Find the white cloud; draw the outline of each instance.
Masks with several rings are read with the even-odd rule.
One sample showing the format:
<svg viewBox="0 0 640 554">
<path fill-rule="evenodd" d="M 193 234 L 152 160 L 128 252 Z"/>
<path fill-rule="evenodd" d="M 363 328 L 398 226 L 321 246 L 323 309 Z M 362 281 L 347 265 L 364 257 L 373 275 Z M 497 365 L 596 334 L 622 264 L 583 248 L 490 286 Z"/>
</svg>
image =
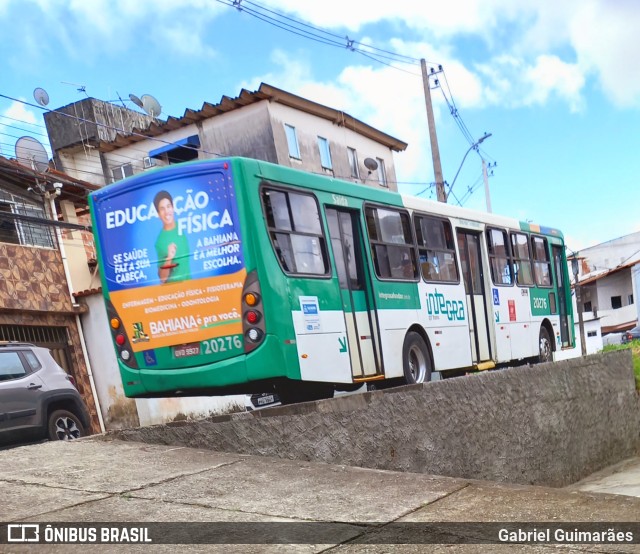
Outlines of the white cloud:
<svg viewBox="0 0 640 554">
<path fill-rule="evenodd" d="M 5 116 L 0 118 L 0 141 L 2 144 L 0 150 L 0 155 L 9 158 L 14 158 L 15 152 L 13 145 L 20 136 L 32 136 L 42 143 L 46 143 L 45 148 L 49 151 L 47 139 L 41 135 L 44 131 L 39 127 L 43 125 L 42 119 L 32 111 L 23 103 L 25 99 L 20 97 L 19 101 L 13 101 L 0 115 Z"/>
<path fill-rule="evenodd" d="M 594 77 L 611 100 L 622 107 L 640 105 L 640 73 L 629 69 L 629 62 L 634 59 L 640 43 L 637 30 L 640 26 L 640 2 L 628 0 L 538 0 L 534 2 L 515 2 L 511 0 L 450 0 L 446 3 L 433 0 L 349 0 L 325 0 L 321 2 L 301 2 L 297 0 L 260 0 L 260 4 L 333 32 L 340 41 L 345 34 L 364 43 L 372 41 L 377 45 L 446 65 L 449 78 L 457 83 L 456 96 L 462 104 L 477 105 L 505 102 L 505 93 L 516 92 L 520 100 L 513 105 L 545 102 L 554 95 L 566 101 L 572 111 L 582 107 L 580 92 L 587 77 Z M 183 54 L 187 51 L 209 57 L 215 54 L 210 26 L 220 14 L 229 14 L 233 9 L 221 3 L 207 0 L 91 0 L 70 0 L 66 3 L 47 0 L 28 0 L 42 15 L 42 28 L 48 29 L 48 36 L 58 41 L 68 53 L 78 59 L 100 52 L 122 53 L 136 46 L 141 35 L 154 42 L 163 53 Z M 487 70 L 506 52 L 518 62 L 508 72 L 503 65 L 492 76 Z M 10 8 L 26 0 L 5 0 L 0 6 L 0 17 L 10 13 Z M 480 49 L 467 45 L 464 51 L 458 51 L 460 39 L 476 41 Z M 431 44 L 410 42 L 418 37 L 427 37 Z M 381 44 L 381 31 L 388 36 Z M 534 87 L 525 95 L 525 85 Z M 246 9 L 256 9 L 255 5 L 247 4 Z"/>
<path fill-rule="evenodd" d="M 605 2 L 601 0 L 592 2 L 576 13 L 570 23 L 572 44 L 576 50 L 578 58 L 583 65 L 597 72 L 602 89 L 618 106 L 640 106 L 640 74 L 634 67 L 640 45 L 640 3 L 632 1 Z"/>
<path fill-rule="evenodd" d="M 583 103 L 581 91 L 585 83 L 585 77 L 577 65 L 565 63 L 556 56 L 549 56 L 545 55 L 537 58 L 534 66 L 528 68 L 524 74 L 525 81 L 530 85 L 530 94 L 525 99 L 525 105 L 529 102 L 541 104 L 545 103 L 550 95 L 555 92 L 561 97 L 567 100 L 572 111 L 578 111 Z"/>
<path fill-rule="evenodd" d="M 8 108 L 4 111 L 2 115 L 18 120 L 21 122 L 36 125 L 41 123 L 41 121 L 23 102 L 26 100 L 19 98 L 21 102 L 13 101 Z"/>
<path fill-rule="evenodd" d="M 137 46 L 141 36 L 155 43 L 162 51 L 171 50 L 180 55 L 191 48 L 190 53 L 198 52 L 209 57 L 214 50 L 206 45 L 207 25 L 227 8 L 221 4 L 204 0 L 156 0 L 152 1 L 136 0 L 71 0 L 67 2 L 53 2 L 49 0 L 6 0 L 5 11 L 9 13 L 8 7 L 12 4 L 25 9 L 24 5 L 30 2 L 38 12 L 41 28 L 47 30 L 46 35 L 37 35 L 42 45 L 59 41 L 68 55 L 76 59 L 90 58 L 95 53 L 121 53 Z"/>
</svg>

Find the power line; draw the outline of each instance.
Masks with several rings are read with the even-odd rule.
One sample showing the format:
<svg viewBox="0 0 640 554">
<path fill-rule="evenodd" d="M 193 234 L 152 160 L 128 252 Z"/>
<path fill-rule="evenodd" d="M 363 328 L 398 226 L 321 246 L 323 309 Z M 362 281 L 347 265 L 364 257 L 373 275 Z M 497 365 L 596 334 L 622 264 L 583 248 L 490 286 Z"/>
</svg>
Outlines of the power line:
<svg viewBox="0 0 640 554">
<path fill-rule="evenodd" d="M 376 47 L 372 45 L 363 43 L 359 41 L 349 39 L 349 36 L 343 37 L 337 34 L 288 16 L 274 10 L 271 10 L 255 2 L 248 0 L 244 0 L 244 4 L 250 4 L 263 11 L 274 14 L 283 19 L 294 22 L 299 25 L 309 28 L 340 40 L 347 40 L 346 48 L 350 49 L 354 44 L 358 44 L 370 49 L 383 53 L 391 55 L 396 58 L 403 58 L 407 61 L 405 63 L 420 64 L 420 59 L 400 54 Z M 235 6 L 242 12 L 242 7 Z"/>
<path fill-rule="evenodd" d="M 349 50 L 399 70 L 404 71 L 396 66 L 380 61 L 380 57 L 399 63 L 414 65 L 419 64 L 419 59 L 380 48 L 354 40 L 336 34 L 287 16 L 281 13 L 264 7 L 254 2 L 245 2 L 241 4 L 237 2 L 230 2 L 223 0 L 216 0 L 217 2 L 229 7 L 233 7 L 266 23 L 296 35 L 327 45 Z M 254 5 L 257 9 L 246 8 L 247 4 Z M 371 50 L 378 52 L 377 57 L 373 56 Z M 267 15 L 267 13 L 274 14 L 277 18 Z M 419 74 L 409 73 L 417 76 Z M 257 10 L 262 10 L 263 14 Z"/>
</svg>

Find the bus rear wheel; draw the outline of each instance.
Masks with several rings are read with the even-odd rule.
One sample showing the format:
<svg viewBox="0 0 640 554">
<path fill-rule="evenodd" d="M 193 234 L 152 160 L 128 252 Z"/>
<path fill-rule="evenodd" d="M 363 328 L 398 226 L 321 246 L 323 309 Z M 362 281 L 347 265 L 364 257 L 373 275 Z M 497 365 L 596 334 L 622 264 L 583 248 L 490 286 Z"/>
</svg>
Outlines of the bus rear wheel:
<svg viewBox="0 0 640 554">
<path fill-rule="evenodd" d="M 539 337 L 539 355 L 538 360 L 540 363 L 545 362 L 553 362 L 553 357 L 552 346 L 548 330 L 544 327 L 541 327 Z"/>
<path fill-rule="evenodd" d="M 404 379 L 406 384 L 416 384 L 430 381 L 433 368 L 431 357 L 428 349 L 422 337 L 417 333 L 412 331 L 408 333 L 405 339 L 403 347 L 403 359 Z"/>
</svg>

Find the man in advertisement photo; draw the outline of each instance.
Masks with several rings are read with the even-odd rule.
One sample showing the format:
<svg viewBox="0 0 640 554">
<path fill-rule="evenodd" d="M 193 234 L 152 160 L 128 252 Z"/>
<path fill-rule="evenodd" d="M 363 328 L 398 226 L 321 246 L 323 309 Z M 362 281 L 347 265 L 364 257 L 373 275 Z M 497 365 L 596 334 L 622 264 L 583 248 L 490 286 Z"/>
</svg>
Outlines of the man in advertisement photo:
<svg viewBox="0 0 640 554">
<path fill-rule="evenodd" d="M 188 240 L 186 235 L 181 235 L 176 225 L 173 198 L 169 192 L 162 190 L 155 195 L 154 205 L 163 226 L 155 243 L 155 247 L 159 266 L 158 273 L 161 283 L 182 281 L 190 278 L 190 257 Z"/>
</svg>

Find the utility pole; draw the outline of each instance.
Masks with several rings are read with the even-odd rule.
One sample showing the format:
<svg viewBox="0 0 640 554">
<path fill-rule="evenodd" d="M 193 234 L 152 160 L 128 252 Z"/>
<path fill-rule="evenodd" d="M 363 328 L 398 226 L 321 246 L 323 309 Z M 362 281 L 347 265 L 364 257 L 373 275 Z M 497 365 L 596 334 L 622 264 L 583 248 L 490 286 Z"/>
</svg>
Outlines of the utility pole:
<svg viewBox="0 0 640 554">
<path fill-rule="evenodd" d="M 492 213 L 488 179 L 487 166 L 485 159 L 483 157 L 482 162 L 482 172 L 483 176 L 485 193 L 486 203 L 486 208 L 488 213 Z"/>
<path fill-rule="evenodd" d="M 425 59 L 421 59 L 421 67 L 428 123 L 431 148 L 434 170 L 434 174 L 436 185 L 437 200 L 441 202 L 447 202 L 446 192 L 445 191 L 439 151 L 432 105 L 429 80 Z"/>
</svg>

